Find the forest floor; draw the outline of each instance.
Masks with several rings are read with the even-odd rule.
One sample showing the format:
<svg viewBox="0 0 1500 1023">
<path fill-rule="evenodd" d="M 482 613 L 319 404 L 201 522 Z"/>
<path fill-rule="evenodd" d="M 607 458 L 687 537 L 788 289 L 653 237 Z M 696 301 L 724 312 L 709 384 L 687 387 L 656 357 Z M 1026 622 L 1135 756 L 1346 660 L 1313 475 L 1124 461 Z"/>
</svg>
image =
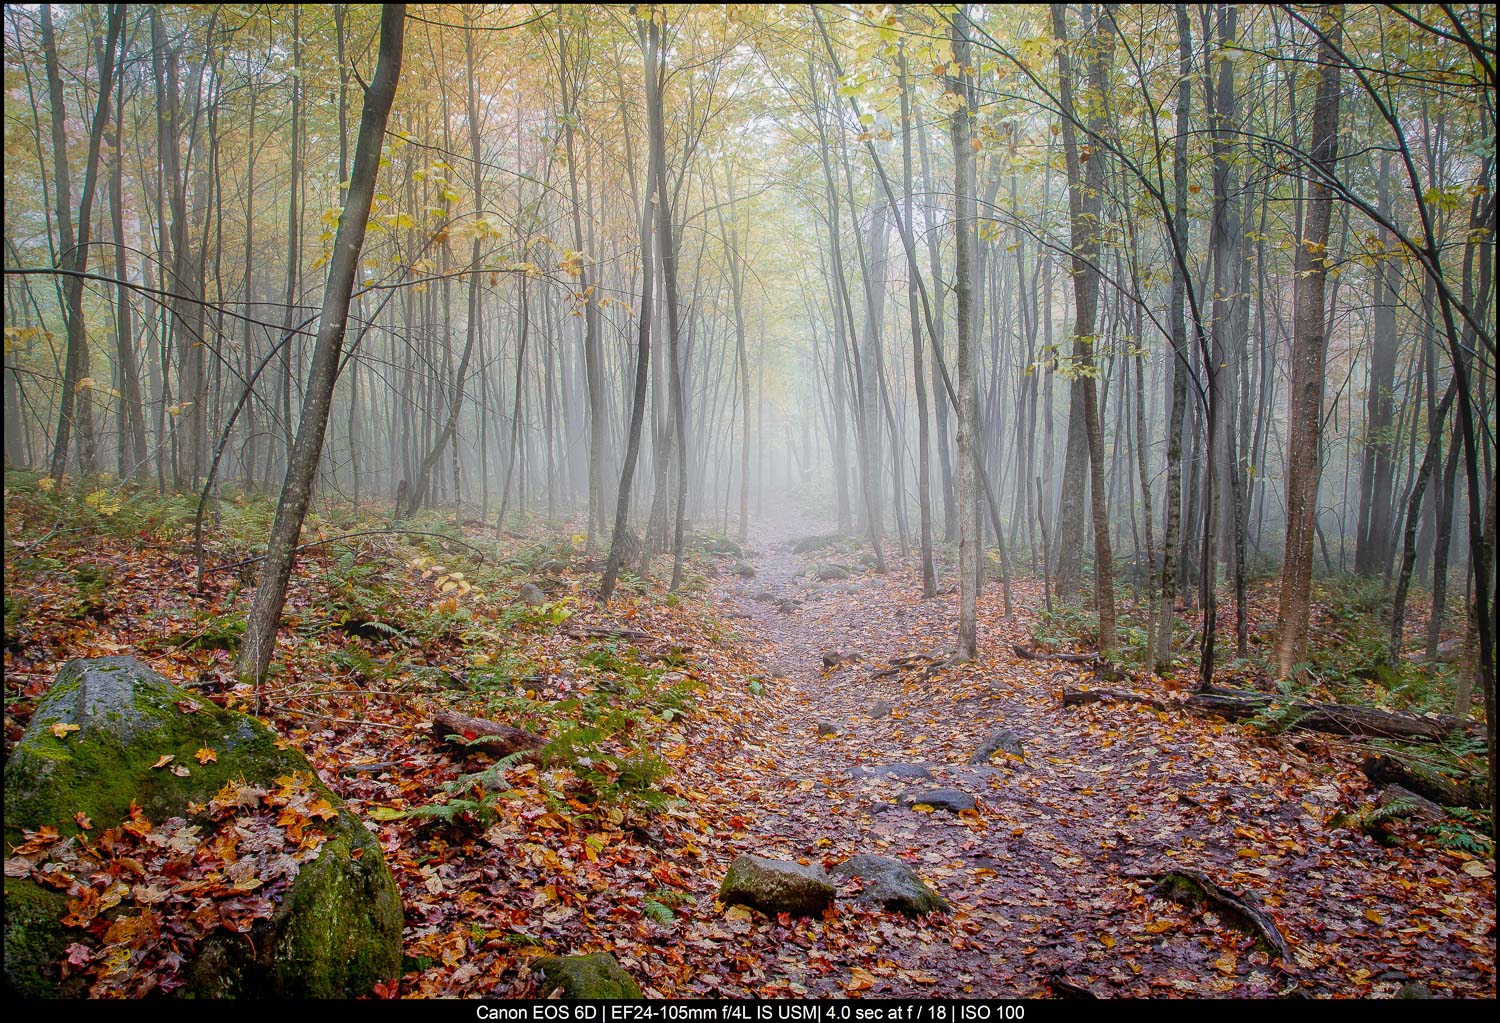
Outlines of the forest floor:
<svg viewBox="0 0 1500 1023">
<path fill-rule="evenodd" d="M 731 544 L 703 540 L 680 598 L 635 580 L 608 609 L 593 604 L 599 557 L 575 537 L 511 534 L 497 563 L 435 536 L 363 535 L 364 523 L 318 522 L 308 532 L 344 538 L 303 554 L 272 683 L 252 693 L 230 668 L 246 573 L 210 572 L 201 591 L 183 538 L 190 522 L 175 499 L 66 496 L 7 479 L 5 728 L 8 753 L 60 665 L 74 657 L 130 653 L 205 699 L 256 713 L 307 754 L 320 776 L 378 835 L 403 896 L 405 975 L 376 992 L 387 997 L 535 996 L 538 955 L 611 951 L 651 996 L 1055 996 L 1086 990 L 1100 996 L 1390 996 L 1412 980 L 1443 996 L 1495 997 L 1494 860 L 1440 843 L 1412 821 L 1387 824 L 1391 846 L 1334 821 L 1373 800 L 1355 741 L 1273 734 L 1135 705 L 1061 706 L 1059 686 L 1092 684 L 1082 666 L 1018 659 L 1010 645 L 1031 639 L 1042 597 L 1035 583 L 1018 580 L 1010 619 L 994 586 L 980 599 L 981 659 L 948 668 L 909 655 L 943 656 L 956 631 L 956 595 L 919 601 L 920 582 L 905 570 L 875 576 L 849 540 L 794 554 L 815 525 L 791 517 L 753 536 L 741 578 Z M 830 867 L 858 852 L 901 858 L 947 898 L 951 911 L 914 920 L 840 900 L 819 919 L 772 918 L 716 900 L 728 864 L 742 852 Z M 430 736 L 431 713 L 442 705 L 532 729 L 550 739 L 548 757 L 486 774 L 489 757 L 457 753 Z M 1152 888 L 1171 869 L 1191 870 L 1263 907 L 1285 935 L 1291 958 L 1270 957 L 1223 914 L 1178 904 Z M 227 501 L 210 542 L 213 563 L 233 565 L 264 528 L 265 507 Z M 1000 728 L 1020 739 L 1022 753 L 971 763 L 976 747 Z M 922 794 L 943 787 L 974 798 L 973 810 L 935 810 Z M 547 602 L 530 608 L 511 599 L 523 579 L 542 585 Z M 1143 680 L 1139 690 L 1171 699 L 1170 685 Z M 829 669 L 822 656 L 831 651 L 858 655 Z M 463 534 L 493 549 L 493 534 Z M 451 529 L 435 518 L 412 529 Z"/>
<path fill-rule="evenodd" d="M 981 599 L 981 657 L 975 663 L 929 672 L 923 664 L 876 679 L 893 658 L 942 653 L 956 632 L 956 598 L 914 601 L 921 582 L 904 572 L 818 584 L 808 574 L 821 559 L 789 553 L 784 538 L 762 540 L 756 578 L 721 584 L 720 591 L 748 617 L 769 684 L 750 717 L 707 724 L 687 767 L 696 784 L 719 794 L 716 869 L 740 852 L 830 865 L 856 853 L 903 858 L 945 896 L 953 912 L 921 922 L 840 907 L 825 920 L 697 919 L 679 941 L 702 967 L 678 993 L 916 996 L 1048 996 L 1083 987 L 1101 996 L 1388 996 L 1417 979 L 1437 994 L 1495 996 L 1494 865 L 1448 851 L 1391 849 L 1325 823 L 1334 813 L 1363 799 L 1369 786 L 1348 757 L 1331 757 L 1322 741 L 1306 754 L 1288 737 L 1257 737 L 1240 728 L 1134 705 L 1061 706 L 1057 664 L 1019 659 L 1010 644 L 1028 642 L 1037 586 L 1018 585 L 1015 616 L 1004 619 L 997 585 Z M 1152 892 L 1153 879 L 1172 869 L 1190 869 L 1263 905 L 1286 934 L 1296 961 L 1279 963 L 1211 912 L 1195 912 Z M 933 788 L 955 788 L 976 797 L 977 809 L 956 814 L 905 803 Z M 1020 737 L 1024 754 L 970 764 L 975 748 L 999 727 Z M 892 764 L 925 769 L 928 780 L 850 776 Z M 825 670 L 823 651 L 857 651 L 860 658 Z M 819 736 L 820 719 L 839 731 Z"/>
</svg>

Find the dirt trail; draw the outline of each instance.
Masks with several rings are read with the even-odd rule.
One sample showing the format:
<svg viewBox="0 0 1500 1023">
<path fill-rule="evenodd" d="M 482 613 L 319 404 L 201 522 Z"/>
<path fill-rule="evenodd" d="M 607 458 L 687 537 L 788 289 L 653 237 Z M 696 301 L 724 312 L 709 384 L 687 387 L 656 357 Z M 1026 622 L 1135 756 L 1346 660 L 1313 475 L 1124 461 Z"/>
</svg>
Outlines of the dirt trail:
<svg viewBox="0 0 1500 1023">
<path fill-rule="evenodd" d="M 725 715 L 735 718 L 701 746 L 683 769 L 717 794 L 697 913 L 682 936 L 684 953 L 701 963 L 684 995 L 1049 996 L 1058 977 L 1104 996 L 1335 994 L 1388 995 L 1419 976 L 1436 992 L 1494 996 L 1494 880 L 1464 875 L 1461 862 L 1427 851 L 1411 857 L 1323 824 L 1334 809 L 1358 803 L 1362 780 L 1301 753 L 1286 739 L 1255 740 L 1234 729 L 1136 707 L 1061 708 L 1053 675 L 1062 665 L 1022 661 L 1009 650 L 1012 641 L 1029 639 L 1029 605 L 1041 595 L 1018 585 L 1016 618 L 1003 619 L 997 591 L 981 600 L 981 661 L 928 674 L 920 667 L 885 678 L 871 677 L 894 657 L 941 652 L 956 628 L 956 596 L 918 601 L 920 585 L 909 572 L 869 575 L 856 554 L 793 555 L 787 540 L 816 531 L 797 522 L 754 545 L 755 578 L 720 582 L 715 595 L 736 630 L 759 642 L 765 692 Z M 707 891 L 738 851 L 830 865 L 861 851 L 899 857 L 947 897 L 954 912 L 919 922 L 839 905 L 825 920 L 782 922 L 717 916 Z M 1293 945 L 1296 960 L 1282 965 L 1216 918 L 1150 894 L 1150 877 L 1175 865 L 1193 869 L 1256 900 L 1274 916 Z M 902 805 L 917 790 L 956 788 L 977 798 L 977 810 L 958 814 Z M 974 749 L 1000 727 L 1021 737 L 1025 761 L 1002 754 L 971 765 Z M 850 770 L 894 765 L 926 769 L 928 779 L 854 778 Z M 817 582 L 811 570 L 830 561 L 856 570 L 848 581 Z M 855 649 L 862 658 L 824 671 L 822 653 Z M 836 725 L 837 735 L 819 736 L 819 720 Z"/>
</svg>

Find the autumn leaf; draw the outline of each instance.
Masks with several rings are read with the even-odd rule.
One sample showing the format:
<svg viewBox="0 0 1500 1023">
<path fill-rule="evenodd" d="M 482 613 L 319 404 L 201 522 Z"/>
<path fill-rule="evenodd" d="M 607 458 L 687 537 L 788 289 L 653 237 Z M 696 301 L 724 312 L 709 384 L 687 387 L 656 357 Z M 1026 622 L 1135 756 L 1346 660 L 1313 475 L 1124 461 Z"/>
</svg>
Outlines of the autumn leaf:
<svg viewBox="0 0 1500 1023">
<path fill-rule="evenodd" d="M 56 722 L 50 728 L 51 733 L 59 739 L 63 739 L 69 734 L 73 732 L 79 731 L 81 726 L 75 724 L 60 722 Z"/>
<path fill-rule="evenodd" d="M 194 756 L 200 765 L 206 765 L 217 761 L 218 757 L 215 750 L 207 746 L 202 746 L 195 752 Z"/>
<path fill-rule="evenodd" d="M 872 973 L 860 967 L 854 967 L 850 972 L 850 979 L 844 983 L 845 989 L 851 993 L 868 990 L 875 984 L 876 978 Z"/>
<path fill-rule="evenodd" d="M 175 755 L 171 754 L 164 754 L 152 765 L 152 769 L 159 769 L 171 763 L 175 760 Z"/>
</svg>

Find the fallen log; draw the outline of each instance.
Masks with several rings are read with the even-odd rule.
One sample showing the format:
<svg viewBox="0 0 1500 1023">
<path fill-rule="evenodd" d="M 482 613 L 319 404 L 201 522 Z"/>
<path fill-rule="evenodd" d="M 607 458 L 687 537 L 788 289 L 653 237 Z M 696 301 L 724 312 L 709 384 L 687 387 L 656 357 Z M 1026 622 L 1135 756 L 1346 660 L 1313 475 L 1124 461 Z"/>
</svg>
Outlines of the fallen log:
<svg viewBox="0 0 1500 1023">
<path fill-rule="evenodd" d="M 1190 712 L 1202 715 L 1216 715 L 1231 721 L 1245 720 L 1257 716 L 1273 704 L 1279 705 L 1286 717 L 1287 727 L 1336 734 L 1430 742 L 1442 741 L 1454 729 L 1473 730 L 1475 725 L 1453 717 L 1423 717 L 1386 711 L 1360 706 L 1292 701 L 1260 693 L 1237 691 L 1217 691 L 1192 694 L 1183 705 Z"/>
<path fill-rule="evenodd" d="M 1381 754 L 1365 758 L 1361 766 L 1362 772 L 1377 787 L 1396 785 L 1443 806 L 1485 808 L 1491 805 L 1490 795 L 1485 787 L 1479 784 L 1459 782 L 1402 762 L 1390 756 Z"/>
<path fill-rule="evenodd" d="M 441 709 L 434 711 L 431 735 L 440 743 L 457 746 L 465 751 L 477 749 L 500 756 L 538 749 L 544 745 L 546 740 L 528 731 L 504 724 L 462 714 L 450 710 Z M 460 736 L 461 740 L 452 740 L 449 736 Z"/>
<path fill-rule="evenodd" d="M 1056 660 L 1071 663 L 1091 663 L 1098 659 L 1098 652 L 1082 653 L 1043 652 L 1017 644 L 1013 644 L 1013 652 L 1022 659 L 1035 661 L 1048 660 Z"/>
<path fill-rule="evenodd" d="M 1198 873 L 1185 870 L 1174 870 L 1161 875 L 1153 888 L 1169 899 L 1187 905 L 1203 904 L 1213 907 L 1220 917 L 1231 926 L 1255 937 L 1257 944 L 1268 954 L 1277 955 L 1285 964 L 1294 962 L 1287 940 L 1272 918 L 1249 899 L 1219 885 Z"/>
<path fill-rule="evenodd" d="M 1065 689 L 1061 690 L 1061 701 L 1064 706 L 1082 705 L 1096 703 L 1140 703 L 1162 711 L 1170 709 L 1165 701 L 1124 691 L 1104 689 L 1076 690 Z"/>
</svg>

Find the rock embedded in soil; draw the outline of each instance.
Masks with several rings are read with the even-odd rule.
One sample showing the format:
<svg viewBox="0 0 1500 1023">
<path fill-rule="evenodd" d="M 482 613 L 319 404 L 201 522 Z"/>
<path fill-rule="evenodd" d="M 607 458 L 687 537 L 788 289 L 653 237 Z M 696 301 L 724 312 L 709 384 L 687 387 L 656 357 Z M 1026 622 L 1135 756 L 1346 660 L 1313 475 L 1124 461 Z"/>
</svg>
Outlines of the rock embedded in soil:
<svg viewBox="0 0 1500 1023">
<path fill-rule="evenodd" d="M 868 711 L 870 717 L 877 719 L 889 716 L 894 708 L 890 702 L 886 701 L 878 701 L 871 705 Z"/>
<path fill-rule="evenodd" d="M 280 780 L 299 776 L 337 815 L 314 823 L 324 840 L 315 857 L 300 865 L 266 918 L 257 919 L 245 934 L 214 928 L 190 949 L 177 975 L 179 996 L 325 998 L 359 996 L 400 974 L 402 925 L 401 897 L 374 835 L 319 781 L 302 753 L 279 747 L 279 736 L 256 719 L 195 699 L 132 657 L 108 657 L 68 662 L 59 673 L 5 766 L 4 834 L 8 850 L 22 840 L 22 830 L 53 826 L 69 841 L 80 832 L 74 815 L 86 815 L 98 833 L 127 819 L 133 803 L 147 819 L 157 823 L 202 814 L 220 790 L 231 782 L 275 790 Z M 70 897 L 25 877 L 5 877 L 4 972 L 7 991 L 29 997 L 78 996 L 86 992 L 87 976 L 60 977 L 59 965 L 69 944 L 87 939 L 82 931 L 62 926 Z M 202 763 L 195 755 L 206 746 L 217 758 Z M 168 755 L 182 773 L 156 766 Z M 256 894 L 273 895 L 274 884 Z"/>
<path fill-rule="evenodd" d="M 1429 822 L 1436 822 L 1446 820 L 1448 816 L 1447 811 L 1437 803 L 1398 784 L 1389 784 L 1377 796 L 1377 806 L 1386 807 L 1399 802 L 1406 811 L 1401 815 Z"/>
<path fill-rule="evenodd" d="M 1009 755 L 1024 759 L 1021 738 L 1013 731 L 1001 728 L 986 737 L 968 761 L 972 764 L 986 763 L 997 753 L 1003 752 Z"/>
<path fill-rule="evenodd" d="M 864 885 L 855 898 L 856 902 L 914 916 L 918 916 L 948 909 L 945 900 L 902 861 L 893 858 L 867 854 L 858 854 L 835 866 L 831 872 L 833 876 L 846 880 L 858 878 Z"/>
<path fill-rule="evenodd" d="M 909 790 L 903 794 L 902 801 L 907 806 L 927 805 L 936 810 L 941 810 L 953 813 L 977 809 L 977 803 L 974 796 L 956 789 L 947 788 L 926 790 Z"/>
<path fill-rule="evenodd" d="M 546 594 L 532 582 L 522 582 L 514 602 L 523 604 L 527 606 L 539 606 L 547 602 Z"/>
<path fill-rule="evenodd" d="M 641 988 L 610 953 L 599 952 L 593 954 L 562 957 L 546 957 L 536 960 L 534 967 L 540 971 L 544 978 L 539 990 L 543 998 L 557 991 L 564 1000 L 641 1000 L 643 996 Z"/>
<path fill-rule="evenodd" d="M 858 765 L 848 770 L 848 777 L 852 780 L 878 779 L 924 780 L 932 777 L 930 771 L 926 766 L 918 764 L 895 763 L 881 766 L 873 766 Z"/>
<path fill-rule="evenodd" d="M 756 577 L 757 572 L 753 565 L 744 561 L 736 563 L 732 570 L 734 574 L 741 578 L 748 579 L 752 579 Z"/>
<path fill-rule="evenodd" d="M 840 734 L 840 729 L 836 723 L 825 719 L 819 719 L 816 724 L 817 735 L 821 737 L 828 736 L 836 736 Z"/>
<path fill-rule="evenodd" d="M 834 901 L 836 891 L 827 874 L 819 867 L 743 854 L 733 861 L 721 885 L 718 899 L 727 905 L 745 905 L 773 916 L 783 912 L 799 916 L 813 916 L 820 913 Z"/>
<path fill-rule="evenodd" d="M 814 571 L 815 578 L 822 582 L 846 580 L 850 578 L 850 569 L 843 565 L 834 563 L 825 563 L 816 567 Z"/>
<path fill-rule="evenodd" d="M 827 650 L 821 656 L 822 663 L 825 669 L 832 669 L 842 664 L 860 659 L 861 655 L 858 651 L 848 650 Z"/>
</svg>

